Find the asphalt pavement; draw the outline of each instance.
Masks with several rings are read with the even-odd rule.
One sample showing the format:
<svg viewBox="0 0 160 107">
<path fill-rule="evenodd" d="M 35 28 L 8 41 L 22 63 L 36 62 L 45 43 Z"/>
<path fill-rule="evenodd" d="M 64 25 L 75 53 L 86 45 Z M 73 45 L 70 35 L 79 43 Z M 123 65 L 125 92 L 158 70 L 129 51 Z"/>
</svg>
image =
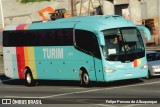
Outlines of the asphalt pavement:
<svg viewBox="0 0 160 107">
<path fill-rule="evenodd" d="M 0 106 L 7 107 L 11 106 L 13 107 L 26 106 L 28 107 L 28 105 L 21 105 L 23 102 L 27 104 L 31 101 L 40 101 L 36 103 L 39 104 L 45 104 L 43 105 L 29 105 L 34 107 L 38 106 L 39 107 L 43 106 L 47 107 L 51 106 L 56 107 L 89 107 L 152 107 L 160 107 L 160 77 L 156 77 L 152 79 L 137 79 L 118 81 L 107 83 L 93 83 L 90 87 L 86 88 L 82 87 L 79 86 L 79 82 L 73 81 L 39 81 L 38 85 L 34 87 L 28 87 L 24 85 L 24 81 L 22 80 L 16 80 L 8 78 L 4 75 L 3 70 L 3 65 L 2 61 L 3 61 L 2 57 L 0 57 L 0 90 L 0 102 L 10 99 L 12 104 L 20 104 L 20 105 L 4 105 L 0 105 Z M 151 103 L 156 103 L 154 104 Z"/>
</svg>

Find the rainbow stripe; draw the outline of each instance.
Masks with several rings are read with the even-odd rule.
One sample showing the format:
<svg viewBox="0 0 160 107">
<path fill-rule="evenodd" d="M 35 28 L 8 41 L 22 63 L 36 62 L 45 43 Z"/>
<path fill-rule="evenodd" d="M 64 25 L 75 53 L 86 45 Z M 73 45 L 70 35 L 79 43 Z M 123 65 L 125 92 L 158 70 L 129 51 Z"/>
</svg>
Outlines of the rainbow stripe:
<svg viewBox="0 0 160 107">
<path fill-rule="evenodd" d="M 24 52 L 24 48 L 22 47 L 16 47 L 17 63 L 18 69 L 18 74 L 20 79 L 24 79 L 25 78 L 24 73 L 25 64 L 25 60 L 24 55 L 25 57 Z"/>
<path fill-rule="evenodd" d="M 29 26 L 29 24 L 21 24 L 17 26 L 16 29 L 17 30 L 27 30 Z"/>
<path fill-rule="evenodd" d="M 24 79 L 25 77 L 24 72 L 24 68 L 28 66 L 31 70 L 32 72 L 33 78 L 36 79 L 37 79 L 36 69 L 35 56 L 34 47 L 16 47 L 16 55 L 17 59 L 18 73 L 20 79 Z M 16 30 L 27 30 L 29 26 L 28 24 L 20 24 L 22 25 L 18 25 L 16 28 Z"/>
<path fill-rule="evenodd" d="M 22 47 L 16 47 L 17 62 L 18 70 L 18 74 L 20 79 L 24 79 L 25 77 L 24 72 L 24 68 L 28 66 L 31 70 L 32 72 L 33 78 L 36 79 L 37 79 L 36 69 L 35 56 L 34 47 L 24 47 L 26 48 Z"/>
<path fill-rule="evenodd" d="M 26 65 L 29 66 L 32 72 L 33 78 L 36 79 L 37 79 L 36 68 L 36 64 L 35 59 L 36 61 L 35 56 L 34 47 L 29 47 L 25 48 L 25 56 L 26 60 L 24 61 L 26 61 Z M 28 59 L 28 60 L 27 61 L 27 59 Z"/>
<path fill-rule="evenodd" d="M 140 65 L 141 65 L 141 60 L 139 59 L 135 59 L 133 63 L 134 67 L 134 68 Z"/>
</svg>

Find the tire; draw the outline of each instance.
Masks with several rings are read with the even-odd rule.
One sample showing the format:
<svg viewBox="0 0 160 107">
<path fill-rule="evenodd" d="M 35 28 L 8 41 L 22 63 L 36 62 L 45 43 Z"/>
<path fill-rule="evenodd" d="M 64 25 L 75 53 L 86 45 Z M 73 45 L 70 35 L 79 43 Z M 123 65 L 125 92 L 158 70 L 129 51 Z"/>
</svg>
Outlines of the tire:
<svg viewBox="0 0 160 107">
<path fill-rule="evenodd" d="M 148 74 L 147 79 L 152 79 L 152 76 L 149 70 L 148 69 Z"/>
<path fill-rule="evenodd" d="M 35 86 L 35 82 L 33 78 L 32 73 L 27 71 L 25 74 L 25 78 L 26 86 L 32 87 L 30 86 Z"/>
<path fill-rule="evenodd" d="M 90 86 L 90 80 L 89 76 L 87 72 L 83 72 L 81 78 L 81 86 L 86 87 Z"/>
</svg>

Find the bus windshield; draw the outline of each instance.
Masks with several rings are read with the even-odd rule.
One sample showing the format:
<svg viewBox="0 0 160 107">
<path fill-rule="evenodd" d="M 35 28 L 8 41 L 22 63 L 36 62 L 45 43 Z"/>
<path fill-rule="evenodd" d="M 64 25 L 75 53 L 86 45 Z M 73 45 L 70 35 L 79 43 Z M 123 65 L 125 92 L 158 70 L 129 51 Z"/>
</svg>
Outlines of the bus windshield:
<svg viewBox="0 0 160 107">
<path fill-rule="evenodd" d="M 105 40 L 105 46 L 103 47 L 103 51 L 106 58 L 106 60 L 113 61 L 120 61 L 124 62 L 129 61 L 134 61 L 132 60 L 144 57 L 145 53 L 145 49 L 141 35 L 138 29 L 134 27 L 130 28 L 124 28 L 108 29 L 103 31 L 104 36 Z"/>
</svg>

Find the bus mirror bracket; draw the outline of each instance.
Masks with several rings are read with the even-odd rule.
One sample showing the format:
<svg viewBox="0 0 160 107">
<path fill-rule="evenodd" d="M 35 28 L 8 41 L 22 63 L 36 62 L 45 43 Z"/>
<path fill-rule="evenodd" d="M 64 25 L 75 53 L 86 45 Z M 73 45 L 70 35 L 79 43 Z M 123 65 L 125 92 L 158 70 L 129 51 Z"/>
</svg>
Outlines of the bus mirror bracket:
<svg viewBox="0 0 160 107">
<path fill-rule="evenodd" d="M 151 41 L 152 37 L 151 39 L 151 34 L 149 30 L 149 29 L 142 25 L 138 25 L 137 27 L 139 30 L 144 32 L 145 34 L 146 39 L 147 37 L 147 41 Z"/>
</svg>

